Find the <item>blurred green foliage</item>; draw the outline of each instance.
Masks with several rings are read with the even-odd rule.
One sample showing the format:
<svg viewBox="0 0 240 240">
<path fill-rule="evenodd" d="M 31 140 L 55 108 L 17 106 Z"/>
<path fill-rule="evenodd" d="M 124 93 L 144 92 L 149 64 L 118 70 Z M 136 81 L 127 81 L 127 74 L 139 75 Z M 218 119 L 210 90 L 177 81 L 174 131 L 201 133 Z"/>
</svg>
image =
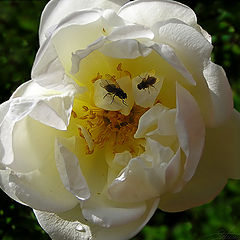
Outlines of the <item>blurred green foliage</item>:
<svg viewBox="0 0 240 240">
<path fill-rule="evenodd" d="M 179 213 L 166 213 L 159 210 L 155 214 L 146 227 L 133 240 L 213 240 L 240 239 L 240 181 L 230 180 L 222 193 L 212 202 L 203 206 Z M 41 12 L 47 2 L 42 0 L 34 1 L 22 1 L 2 0 L 0 3 L 0 76 L 1 80 L 0 97 L 0 102 L 6 101 L 10 97 L 12 92 L 22 83 L 30 79 L 30 73 L 33 60 L 38 48 L 38 27 Z M 233 89 L 235 106 L 240 112 L 240 73 L 239 69 L 240 65 L 240 2 L 235 1 L 232 5 L 230 1 L 224 0 L 200 1 L 182 0 L 181 2 L 191 7 L 197 14 L 199 24 L 213 36 L 213 41 L 214 49 L 212 57 L 215 63 L 223 66 L 226 72 Z M 0 240 L 20 240 L 39 239 L 41 240 L 50 239 L 47 234 L 42 231 L 35 218 L 30 208 L 17 204 L 1 191 L 0 196 L 1 201 L 0 208 Z"/>
</svg>

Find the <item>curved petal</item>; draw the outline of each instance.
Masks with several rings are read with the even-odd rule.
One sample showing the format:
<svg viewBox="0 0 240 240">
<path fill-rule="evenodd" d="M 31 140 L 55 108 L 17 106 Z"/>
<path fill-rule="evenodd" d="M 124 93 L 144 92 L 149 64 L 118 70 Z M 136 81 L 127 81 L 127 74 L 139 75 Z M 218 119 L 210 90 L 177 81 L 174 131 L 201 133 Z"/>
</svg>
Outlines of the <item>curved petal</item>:
<svg viewBox="0 0 240 240">
<path fill-rule="evenodd" d="M 139 121 L 138 128 L 134 136 L 136 138 L 144 138 L 145 136 L 149 136 L 153 134 L 156 130 L 158 134 L 165 135 L 175 135 L 176 133 L 175 128 L 172 127 L 175 126 L 171 123 L 174 123 L 175 115 L 176 114 L 175 109 L 169 109 L 161 104 L 157 103 L 141 116 Z"/>
<path fill-rule="evenodd" d="M 71 68 L 71 55 L 78 50 L 85 49 L 86 47 L 94 42 L 103 35 L 103 30 L 101 14 L 98 10 L 86 10 L 85 11 L 75 12 L 69 16 L 65 19 L 66 23 L 62 21 L 57 27 L 55 31 L 51 37 L 52 42 L 59 58 L 66 71 L 69 72 Z M 87 21 L 84 23 L 78 23 L 80 16 L 85 19 L 86 17 Z"/>
<path fill-rule="evenodd" d="M 125 39 L 139 39 L 143 38 L 152 39 L 154 38 L 154 35 L 152 31 L 148 28 L 141 25 L 131 24 L 132 25 L 128 25 L 117 27 L 115 27 L 111 33 L 106 37 L 111 41 L 115 41 Z"/>
<path fill-rule="evenodd" d="M 152 185 L 151 180 L 155 178 L 156 182 L 157 180 L 155 175 L 153 178 L 154 170 L 152 167 L 148 169 L 146 161 L 143 157 L 138 157 L 131 159 L 128 165 L 122 172 L 120 176 L 116 178 L 108 188 L 108 192 L 111 199 L 116 200 L 114 201 L 128 202 L 132 203 L 138 201 L 136 202 L 147 200 L 159 196 L 159 190 L 155 188 L 157 187 Z M 162 185 L 159 181 L 160 187 Z M 162 171 L 159 172 L 162 173 Z"/>
<path fill-rule="evenodd" d="M 217 196 L 227 182 L 227 178 L 233 178 L 240 179 L 240 150 L 239 146 L 240 138 L 240 114 L 235 111 L 230 120 L 223 125 L 217 128 L 207 128 L 205 147 L 202 156 L 195 173 L 191 180 L 185 185 L 181 192 L 173 194 L 167 194 L 161 198 L 159 208 L 165 211 L 173 212 L 177 211 L 181 211 L 207 203 Z"/>
<path fill-rule="evenodd" d="M 189 181 L 194 174 L 196 168 L 200 159 L 203 150 L 205 138 L 205 126 L 197 103 L 191 94 L 185 89 L 178 84 L 177 85 L 177 104 L 176 125 L 176 129 L 180 145 L 186 156 L 186 162 L 184 168 L 185 171 L 183 175 L 183 179 L 185 182 Z"/>
<path fill-rule="evenodd" d="M 102 46 L 100 50 L 104 55 L 109 56 L 113 58 L 132 59 L 134 59 L 140 56 L 144 56 L 145 57 L 150 54 L 152 50 L 143 44 L 134 39 L 121 39 L 123 40 L 119 40 L 107 43 Z"/>
<path fill-rule="evenodd" d="M 95 50 L 96 50 L 103 46 L 103 45 L 105 41 L 105 37 L 101 37 L 96 40 L 96 41 L 91 44 L 86 48 L 82 50 L 78 50 L 72 54 L 71 63 L 72 61 L 71 72 L 72 74 L 76 74 L 79 70 L 79 65 L 82 59 L 83 59 L 89 55 L 89 54 Z"/>
<path fill-rule="evenodd" d="M 213 46 L 203 37 L 201 33 L 200 33 L 190 26 L 186 24 L 178 19 L 172 19 L 165 22 L 158 22 L 152 27 L 155 33 L 156 41 L 161 43 L 165 43 L 173 48 L 177 56 L 183 63 L 187 69 L 191 69 L 191 73 L 195 74 L 203 69 L 203 64 L 205 61 L 209 61 L 210 56 Z M 199 79 L 195 79 L 196 81 Z"/>
<path fill-rule="evenodd" d="M 211 124 L 214 127 L 216 127 L 228 120 L 231 115 L 233 111 L 233 100 L 232 91 L 225 73 L 222 67 L 219 66 L 215 64 L 210 61 L 208 65 L 206 67 L 203 72 L 205 78 L 208 85 L 211 96 L 213 108 L 213 116 Z"/>
<path fill-rule="evenodd" d="M 50 28 L 55 26 L 56 25 L 64 18 L 68 15 L 74 12 L 83 10 L 88 9 L 98 8 L 107 9 L 112 9 L 116 11 L 127 1 L 125 0 L 91 0 L 85 1 L 65 0 L 53 0 L 48 3 L 43 11 L 41 18 L 41 20 L 39 30 L 39 34 L 40 44 L 41 46 L 46 39 L 45 33 L 46 34 Z"/>
<path fill-rule="evenodd" d="M 86 201 L 81 202 L 82 213 L 85 219 L 94 224 L 107 228 L 125 225 L 127 224 L 131 224 L 131 222 L 136 221 L 144 215 L 146 210 L 147 210 L 147 206 L 145 202 L 141 202 L 130 204 L 125 204 L 117 202 L 111 201 L 107 198 L 105 194 L 100 194 L 95 197 Z"/>
<path fill-rule="evenodd" d="M 68 125 L 71 114 L 74 96 L 76 92 L 76 90 L 72 84 L 63 85 L 58 87 L 58 91 L 54 90 L 47 89 L 40 86 L 36 83 L 32 81 L 30 81 L 19 87 L 15 92 L 12 97 L 9 109 L 5 116 L 5 121 L 1 124 L 2 131 L 4 131 L 8 128 L 11 133 L 15 123 L 23 118 L 28 115 L 44 124 L 51 126 L 57 129 L 66 130 Z M 42 114 L 43 111 L 46 114 Z"/>
<path fill-rule="evenodd" d="M 232 115 L 230 119 L 222 125 L 217 128 L 211 128 L 207 129 L 207 137 L 206 142 L 207 140 L 205 152 L 207 152 L 206 156 L 211 159 L 215 159 L 216 164 L 218 164 L 222 171 L 222 175 L 224 175 L 229 178 L 240 179 L 240 150 L 239 146 L 240 140 L 240 113 L 235 110 Z"/>
<path fill-rule="evenodd" d="M 158 142 L 150 138 L 147 138 L 147 145 L 146 152 L 139 156 L 130 160 L 127 166 L 120 174 L 120 176 L 115 179 L 108 188 L 108 192 L 110 197 L 116 201 L 125 202 L 138 202 L 150 199 L 161 195 L 165 190 L 165 171 L 168 163 L 171 159 L 175 153 L 168 147 L 164 147 Z"/>
<path fill-rule="evenodd" d="M 97 80 L 94 84 L 95 89 L 94 94 L 94 99 L 95 105 L 102 109 L 114 111 L 120 111 L 122 114 L 127 115 L 129 114 L 134 104 L 134 100 L 132 94 L 132 88 L 131 79 L 127 76 L 121 78 L 117 80 L 117 82 L 119 86 L 127 96 L 126 98 L 120 98 L 119 96 L 115 97 L 115 95 L 108 94 L 108 91 L 105 89 L 104 84 L 109 84 L 109 83 L 106 79 L 105 82 L 103 79 Z"/>
<path fill-rule="evenodd" d="M 160 199 L 155 199 L 148 202 L 147 207 L 145 213 L 141 218 L 126 225 L 117 226 L 109 228 L 102 227 L 92 224 L 84 219 L 81 213 L 80 207 L 77 207 L 68 212 L 61 214 L 57 214 L 45 212 L 42 212 L 34 210 L 36 216 L 38 221 L 43 229 L 49 234 L 52 239 L 66 239 L 70 240 L 79 239 L 105 240 L 126 240 L 131 238 L 137 234 L 144 226 L 149 220 L 152 216 L 156 209 Z"/>
<path fill-rule="evenodd" d="M 169 0 L 137 0 L 129 3 L 120 8 L 118 14 L 123 18 L 130 22 L 139 24 L 150 27 L 155 23 L 159 21 L 163 21 L 167 20 L 171 18 L 176 18 L 190 25 L 195 25 L 197 21 L 194 11 L 185 5 L 178 2 L 173 1 Z"/>
<path fill-rule="evenodd" d="M 5 185 L 4 191 L 9 192 L 14 192 L 14 195 L 22 202 L 32 208 L 38 209 L 44 211 L 52 211 L 61 212 L 66 211 L 74 207 L 78 202 L 76 198 L 71 194 L 67 191 L 61 183 L 57 172 L 53 170 L 56 167 L 49 164 L 42 169 L 36 170 L 32 172 L 25 174 L 16 173 L 12 171 L 8 177 L 8 185 Z"/>
<path fill-rule="evenodd" d="M 59 134 L 57 130 L 44 125 L 30 118 L 24 118 L 24 119 L 15 124 L 13 135 L 12 150 L 13 158 L 9 160 L 13 162 L 8 167 L 9 170 L 5 170 L 0 174 L 5 174 L 4 178 L 3 189 L 10 195 L 14 195 L 22 202 L 32 207 L 47 211 L 65 211 L 75 206 L 77 202 L 76 198 L 66 190 L 61 182 L 54 160 L 54 142 L 55 136 Z"/>
<path fill-rule="evenodd" d="M 60 139 L 55 140 L 55 153 L 56 165 L 60 175 L 62 181 L 66 189 L 69 191 L 80 200 L 85 200 L 89 198 L 90 198 L 90 192 L 86 181 L 84 177 L 80 168 L 78 159 L 77 158 L 74 153 L 70 152 L 65 146 L 63 146 Z M 71 140 L 64 139 L 64 142 L 68 141 L 72 141 Z M 75 141 L 74 144 L 75 146 Z"/>
<path fill-rule="evenodd" d="M 9 185 L 9 177 L 11 170 L 9 169 L 5 170 L 0 170 L 0 187 L 9 197 L 18 202 L 24 205 L 26 205 L 26 204 L 19 200 L 20 199 L 16 196 L 15 191 L 15 189 L 10 186 Z"/>
<path fill-rule="evenodd" d="M 155 81 L 154 85 L 150 86 L 146 89 L 139 89 L 138 87 L 146 76 L 150 76 L 146 72 L 142 74 L 140 75 L 142 76 L 138 76 L 132 79 L 132 86 L 134 99 L 136 104 L 140 106 L 145 108 L 153 106 L 157 98 L 162 87 L 163 82 L 163 78 L 159 76 L 151 76 L 156 78 L 156 83 Z"/>
<path fill-rule="evenodd" d="M 196 83 L 191 74 L 185 67 L 181 61 L 179 60 L 174 51 L 170 46 L 163 44 L 154 44 L 150 47 L 155 51 L 164 59 L 181 74 L 184 78 L 184 83 L 186 82 L 187 84 L 194 85 L 195 87 Z"/>
<path fill-rule="evenodd" d="M 205 121 L 207 125 L 211 125 L 212 120 L 214 112 L 213 107 L 212 101 L 208 85 L 202 73 L 203 73 L 205 67 L 209 62 L 210 55 L 212 50 L 212 46 L 206 38 L 203 35 L 193 28 L 176 19 L 173 19 L 165 22 L 157 23 L 154 27 L 156 28 L 159 35 L 156 41 L 169 45 L 173 48 L 176 55 L 181 61 L 191 74 L 196 82 L 196 87 L 190 86 L 185 86 L 191 93 L 194 97 L 198 103 L 202 113 Z"/>
<path fill-rule="evenodd" d="M 56 50 L 54 46 L 51 38 L 48 38 L 44 43 L 39 49 L 34 61 L 34 63 L 32 69 L 31 76 L 34 82 L 38 83 L 40 86 L 53 90 L 58 90 L 70 85 L 77 91 L 80 92 L 82 91 L 78 85 L 71 78 L 67 76 L 61 62 L 60 61 Z"/>
</svg>

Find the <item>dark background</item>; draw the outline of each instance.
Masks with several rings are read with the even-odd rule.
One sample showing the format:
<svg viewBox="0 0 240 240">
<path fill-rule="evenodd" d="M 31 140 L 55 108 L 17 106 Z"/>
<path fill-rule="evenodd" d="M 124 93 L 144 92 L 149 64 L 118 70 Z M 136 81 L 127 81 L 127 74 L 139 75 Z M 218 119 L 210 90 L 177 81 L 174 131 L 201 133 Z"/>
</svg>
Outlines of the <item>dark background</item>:
<svg viewBox="0 0 240 240">
<path fill-rule="evenodd" d="M 240 239 L 240 181 L 230 180 L 222 193 L 213 201 L 203 206 L 179 213 L 166 213 L 158 210 L 154 216 L 144 229 L 133 240 L 137 240 L 217 240 L 235 240 Z M 38 49 L 38 30 L 40 15 L 43 8 L 48 1 L 44 0 L 40 1 L 22 1 L 0 0 L 0 102 L 6 101 L 20 84 L 30 79 L 30 72 L 34 57 Z M 198 23 L 213 36 L 213 42 L 214 48 L 212 56 L 214 62 L 224 67 L 232 87 L 234 95 L 235 108 L 240 109 L 240 2 L 228 0 L 196 1 L 182 1 L 181 2 L 191 7 L 196 13 L 198 17 Z M 27 240 L 34 239 L 45 240 L 50 239 L 39 226 L 30 208 L 20 205 L 12 200 L 0 190 L 0 240 Z"/>
</svg>

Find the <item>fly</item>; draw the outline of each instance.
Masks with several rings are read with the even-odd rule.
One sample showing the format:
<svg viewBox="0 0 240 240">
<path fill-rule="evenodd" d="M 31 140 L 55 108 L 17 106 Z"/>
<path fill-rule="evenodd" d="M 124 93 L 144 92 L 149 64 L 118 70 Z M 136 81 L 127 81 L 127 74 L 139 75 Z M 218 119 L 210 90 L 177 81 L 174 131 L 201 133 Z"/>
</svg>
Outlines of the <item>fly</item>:
<svg viewBox="0 0 240 240">
<path fill-rule="evenodd" d="M 111 105 L 114 100 L 115 96 L 116 96 L 120 99 L 121 99 L 123 104 L 126 105 L 127 105 L 125 101 L 126 98 L 127 100 L 127 94 L 118 86 L 112 83 L 108 83 L 108 82 L 109 81 L 105 80 L 107 83 L 106 85 L 101 85 L 100 83 L 100 86 L 104 88 L 107 92 L 104 96 L 103 98 L 104 98 L 108 95 L 112 96 L 112 100 Z"/>
<path fill-rule="evenodd" d="M 156 82 L 157 78 L 153 76 L 148 75 L 147 77 L 142 78 L 142 80 L 137 86 L 138 89 L 140 90 L 148 88 L 148 90 L 150 86 L 151 87 L 155 88 L 154 85 Z M 140 75 L 139 77 L 141 78 Z"/>
</svg>

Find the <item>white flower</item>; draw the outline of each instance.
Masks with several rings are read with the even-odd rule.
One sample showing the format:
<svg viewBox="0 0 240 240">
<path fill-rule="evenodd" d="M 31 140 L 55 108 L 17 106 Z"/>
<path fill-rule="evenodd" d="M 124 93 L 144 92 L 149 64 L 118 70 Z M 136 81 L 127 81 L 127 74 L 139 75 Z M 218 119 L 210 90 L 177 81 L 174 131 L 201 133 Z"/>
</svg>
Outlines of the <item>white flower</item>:
<svg viewBox="0 0 240 240">
<path fill-rule="evenodd" d="M 203 204 L 213 199 L 222 189 L 229 178 L 240 179 L 240 114 L 233 110 L 231 90 L 223 69 L 209 60 L 212 49 L 210 36 L 198 25 L 193 11 L 185 5 L 169 0 L 138 0 L 128 3 L 118 0 L 52 0 L 47 5 L 42 15 L 40 27 L 40 48 L 37 54 L 32 71 L 32 80 L 20 86 L 9 100 L 0 106 L 0 186 L 11 198 L 34 209 L 35 214 L 40 224 L 54 240 L 67 239 L 121 240 L 133 237 L 147 222 L 157 208 L 167 211 L 180 211 Z"/>
</svg>

